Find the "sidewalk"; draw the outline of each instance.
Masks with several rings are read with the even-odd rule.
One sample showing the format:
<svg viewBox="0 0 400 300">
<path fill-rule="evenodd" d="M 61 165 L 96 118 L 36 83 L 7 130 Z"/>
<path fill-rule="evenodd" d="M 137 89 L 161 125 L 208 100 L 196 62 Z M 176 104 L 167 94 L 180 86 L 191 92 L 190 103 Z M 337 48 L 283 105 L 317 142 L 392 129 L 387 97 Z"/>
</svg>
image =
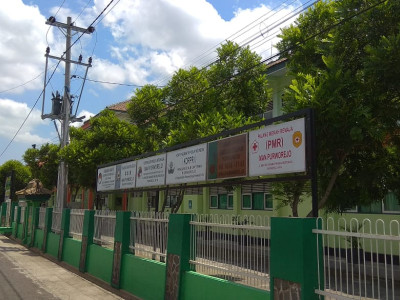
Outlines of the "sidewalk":
<svg viewBox="0 0 400 300">
<path fill-rule="evenodd" d="M 92 299 L 103 300 L 122 299 L 122 298 L 81 277 L 74 273 L 69 271 L 61 266 L 22 246 L 6 236 L 0 235 L 0 299 L 72 299 L 87 300 Z"/>
</svg>

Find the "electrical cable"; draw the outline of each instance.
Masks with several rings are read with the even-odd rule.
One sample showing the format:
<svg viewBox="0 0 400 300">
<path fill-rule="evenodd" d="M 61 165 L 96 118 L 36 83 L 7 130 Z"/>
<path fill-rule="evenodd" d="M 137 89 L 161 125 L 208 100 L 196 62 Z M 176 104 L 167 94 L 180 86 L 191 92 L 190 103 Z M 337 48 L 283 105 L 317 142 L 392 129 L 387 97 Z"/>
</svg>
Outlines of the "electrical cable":
<svg viewBox="0 0 400 300">
<path fill-rule="evenodd" d="M 62 2 L 54 16 L 55 18 L 59 12 L 64 4 L 65 2 L 65 0 L 62 1 L 64 2 Z M 48 34 L 50 30 L 51 27 L 50 24 L 46 33 L 46 40 L 47 46 L 49 46 L 48 39 Z"/>
<path fill-rule="evenodd" d="M 278 14 L 285 7 L 284 4 L 289 1 L 287 0 L 278 5 L 257 19 L 244 27 L 235 33 L 229 36 L 226 40 L 236 39 L 246 33 L 252 29 L 256 26 L 262 24 L 266 19 L 261 20 L 261 22 L 254 25 L 253 25 L 256 22 L 265 17 L 272 17 Z M 215 49 L 223 43 L 225 41 L 222 41 L 202 54 L 200 55 L 191 62 L 193 63 L 199 61 L 203 57 L 208 56 L 214 53 Z M 214 56 L 211 60 L 210 58 L 206 63 L 199 66 L 199 69 L 204 69 L 204 67 L 208 67 L 212 65 L 213 62 L 216 62 L 216 58 Z M 162 82 L 169 79 L 169 75 L 168 77 L 161 79 L 161 83 Z M 252 25 L 254 26 L 251 27 L 245 31 L 243 30 Z M 297 1 L 295 0 L 288 4 L 290 5 L 292 4 Z M 241 46 L 240 44 L 239 42 L 239 46 Z M 270 16 L 268 15 L 273 14 Z"/>
<path fill-rule="evenodd" d="M 93 0 L 88 0 L 88 1 L 84 7 L 83 7 L 81 11 L 78 15 L 73 22 L 74 23 L 77 21 L 82 14 L 84 10 L 88 7 L 89 3 Z"/>
<path fill-rule="evenodd" d="M 31 109 L 18 129 L 11 140 L 10 141 L 0 155 L 1 158 L 13 142 L 18 134 L 21 130 L 25 124 L 32 112 L 35 107 L 43 94 L 44 88 L 39 95 Z M 48 80 L 46 84 L 46 86 L 47 86 L 54 75 L 61 61 L 61 59 L 57 64 L 51 75 Z"/>
<path fill-rule="evenodd" d="M 2 93 L 5 93 L 16 89 L 26 85 L 33 81 L 37 79 L 42 75 L 44 74 L 44 71 L 42 72 L 33 78 L 23 83 L 8 89 L 0 91 L 0 95 Z M 56 64 L 53 65 L 53 66 L 49 68 L 50 70 L 56 66 Z"/>
<path fill-rule="evenodd" d="M 382 4 L 388 0 L 382 0 L 371 6 L 359 11 L 354 14 L 342 19 L 339 21 L 323 29 L 299 42 L 276 54 L 266 59 L 262 60 L 258 63 L 228 77 L 220 81 L 215 84 L 201 90 L 188 96 L 161 110 L 161 112 L 164 112 L 179 104 L 186 101 L 211 89 L 222 85 L 227 82 L 228 82 L 232 79 L 242 75 L 250 71 L 256 67 L 267 62 L 269 60 L 273 59 L 291 51 L 299 47 L 308 41 L 320 35 L 330 31 L 332 29 L 376 7 Z M 150 119 L 146 124 L 151 121 Z"/>
<path fill-rule="evenodd" d="M 92 26 L 96 26 L 109 14 L 120 1 L 121 0 L 117 0 L 117 1 L 109 11 L 105 14 L 103 16 L 97 23 L 98 24 Z"/>
<path fill-rule="evenodd" d="M 267 59 L 262 60 L 258 63 L 242 71 L 232 75 L 220 81 L 213 85 L 201 90 L 178 101 L 174 104 L 170 105 L 161 111 L 168 110 L 175 106 L 211 89 L 220 86 L 225 83 L 236 77 L 240 76 L 246 73 L 269 60 L 282 55 L 299 47 L 306 42 L 322 34 L 327 32 L 336 27 L 348 21 L 353 18 L 362 14 L 382 4 L 388 0 L 382 0 L 371 6 L 359 11 L 356 13 L 340 20 L 324 29 L 323 29 L 299 42 L 278 53 Z M 25 119 L 11 140 L 0 155 L 1 157 L 9 147 L 22 128 L 38 102 L 43 92 L 43 89 L 42 91 Z M 50 82 L 57 68 L 61 61 L 60 60 L 50 77 L 46 85 Z M 112 0 L 106 8 L 114 1 Z M 149 123 L 152 120 L 148 120 Z"/>
<path fill-rule="evenodd" d="M 44 72 L 41 72 L 41 73 L 37 75 L 37 76 L 30 80 L 14 87 L 4 90 L 0 91 L 0 93 L 4 93 L 14 90 L 18 88 L 26 85 L 40 77 L 40 76 L 44 74 Z"/>
<path fill-rule="evenodd" d="M 253 29 L 258 25 L 260 25 L 265 22 L 267 15 L 269 19 L 277 14 L 287 6 L 283 6 L 288 0 L 283 2 L 257 19 L 230 36 L 226 39 L 231 39 L 233 36 L 235 40 L 252 29 Z M 291 18 L 295 15 L 300 13 L 320 0 L 309 0 L 304 4 L 307 4 L 312 1 L 314 1 L 311 4 L 304 8 L 303 3 L 299 6 L 295 7 L 294 12 L 293 11 L 283 16 L 285 22 Z M 260 35 L 259 32 L 247 38 L 241 42 L 237 42 L 241 49 L 252 41 L 246 41 L 251 38 L 254 40 L 259 37 L 264 37 L 262 31 Z M 191 61 L 195 62 L 199 61 L 203 57 L 213 54 L 216 47 L 220 46 L 224 42 L 221 42 L 207 51 L 210 53 L 205 52 L 193 60 Z M 209 67 L 218 61 L 217 56 L 215 56 L 211 59 L 210 59 L 198 67 L 200 71 L 204 69 Z M 155 85 L 160 85 L 160 83 L 170 79 L 170 76 L 168 75 L 154 82 Z M 284 22 L 276 21 L 270 25 L 274 25 L 267 30 L 267 32 L 275 28 L 276 28 Z M 266 17 L 260 23 L 253 24 L 264 17 Z M 245 31 L 243 30 L 252 25 L 254 25 Z M 297 1 L 293 1 L 288 5 L 292 4 Z M 271 37 L 270 33 L 267 37 Z M 194 73 L 193 76 L 194 76 L 198 73 Z M 292 16 L 288 18 L 289 14 Z"/>
<path fill-rule="evenodd" d="M 86 82 L 87 81 L 98 83 L 114 85 L 124 86 L 135 87 L 142 88 L 145 86 L 141 85 L 131 84 L 120 83 L 104 81 L 89 79 L 90 78 L 86 78 Z M 84 79 L 84 78 L 80 77 L 82 76 L 77 75 L 73 75 L 73 78 Z M 155 86 L 159 88 L 165 87 L 163 86 Z"/>
<path fill-rule="evenodd" d="M 18 134 L 21 130 L 34 109 L 43 93 L 45 88 L 46 88 L 50 81 L 53 77 L 61 61 L 60 59 L 53 72 L 49 78 L 44 88 L 39 95 L 37 99 L 32 107 L 30 111 L 15 134 L 0 155 L 1 158 L 3 154 L 4 154 L 15 139 Z M 65 55 L 67 51 L 71 49 L 83 35 L 101 16 L 114 1 L 115 0 L 111 0 L 109 3 L 103 10 L 88 27 L 71 45 L 62 55 L 61 58 Z M 60 7 L 64 4 L 65 0 L 64 0 L 59 8 L 57 12 L 62 8 Z M 39 76 L 43 74 L 42 72 Z M 121 0 L 118 0 L 117 4 L 118 2 Z M 114 4 L 113 9 L 115 6 Z"/>
</svg>

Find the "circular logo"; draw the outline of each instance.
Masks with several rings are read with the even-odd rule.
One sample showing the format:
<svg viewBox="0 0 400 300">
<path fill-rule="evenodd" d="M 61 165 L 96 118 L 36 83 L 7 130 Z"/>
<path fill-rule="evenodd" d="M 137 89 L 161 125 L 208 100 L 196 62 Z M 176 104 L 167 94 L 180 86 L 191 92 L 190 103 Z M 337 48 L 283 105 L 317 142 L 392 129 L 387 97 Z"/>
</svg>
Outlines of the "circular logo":
<svg viewBox="0 0 400 300">
<path fill-rule="evenodd" d="M 297 148 L 301 146 L 302 142 L 302 133 L 300 131 L 296 131 L 295 133 L 294 131 L 292 138 L 293 146 Z"/>
<path fill-rule="evenodd" d="M 99 173 L 98 178 L 98 184 L 101 184 L 102 182 L 102 173 Z"/>
</svg>

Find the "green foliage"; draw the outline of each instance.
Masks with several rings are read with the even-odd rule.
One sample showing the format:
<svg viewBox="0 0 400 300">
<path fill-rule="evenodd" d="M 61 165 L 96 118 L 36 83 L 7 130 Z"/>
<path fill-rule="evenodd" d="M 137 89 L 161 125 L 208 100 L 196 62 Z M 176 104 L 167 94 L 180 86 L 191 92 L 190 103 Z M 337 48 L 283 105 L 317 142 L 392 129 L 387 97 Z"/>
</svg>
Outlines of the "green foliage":
<svg viewBox="0 0 400 300">
<path fill-rule="evenodd" d="M 36 149 L 30 148 L 26 150 L 23 156 L 23 160 L 29 168 L 31 172 L 33 178 L 39 179 L 43 183 L 44 187 L 51 189 L 57 185 L 58 170 L 59 158 L 58 160 L 59 145 L 50 144 L 46 144 L 42 145 L 40 149 Z"/>
<path fill-rule="evenodd" d="M 219 60 L 207 69 L 199 69 L 192 67 L 187 70 L 180 69 L 174 75 L 166 87 L 160 88 L 149 85 L 137 90 L 129 105 L 129 111 L 132 122 L 136 124 L 141 138 L 142 152 L 152 151 L 221 132 L 225 130 L 242 126 L 260 119 L 256 117 L 264 112 L 270 99 L 267 85 L 265 65 L 261 63 L 261 57 L 250 51 L 248 47 L 242 48 L 232 42 L 228 42 L 217 49 Z"/>
<path fill-rule="evenodd" d="M 272 185 L 272 191 L 271 191 L 274 196 L 274 200 L 280 201 L 276 209 L 279 209 L 286 206 L 290 206 L 292 210 L 292 217 L 298 217 L 298 205 L 300 204 L 311 196 L 310 189 L 310 181 L 291 181 L 289 182 L 274 182 Z"/>
<path fill-rule="evenodd" d="M 17 191 L 25 188 L 28 183 L 32 178 L 32 175 L 28 167 L 25 166 L 20 162 L 16 160 L 8 160 L 4 164 L 0 166 L 0 199 L 4 199 L 5 187 L 5 182 L 6 178 L 11 172 L 13 169 L 15 172 L 15 179 L 14 183 L 15 185 L 14 190 Z M 15 200 L 17 199 L 14 194 L 11 199 Z"/>
<path fill-rule="evenodd" d="M 383 198 L 389 190 L 395 190 L 399 183 L 399 124 L 400 116 L 399 87 L 398 83 L 400 64 L 399 54 L 400 46 L 400 1 L 387 1 L 371 9 L 367 9 L 379 1 L 344 0 L 346 1 L 321 1 L 299 18 L 297 25 L 284 29 L 278 47 L 290 59 L 289 68 L 294 78 L 291 85 L 285 94 L 285 111 L 290 112 L 306 107 L 313 107 L 316 111 L 316 119 L 318 162 L 319 207 L 337 211 L 363 203 L 369 203 Z M 329 27 L 321 34 L 315 33 Z M 333 26 L 342 21 L 341 25 Z"/>
<path fill-rule="evenodd" d="M 91 126 L 89 129 L 71 128 L 70 134 L 71 138 L 70 144 L 61 150 L 61 157 L 69 164 L 69 182 L 73 185 L 88 187 L 94 187 L 96 183 L 96 172 L 97 166 L 103 164 L 139 154 L 140 145 L 137 138 L 137 128 L 129 123 L 118 119 L 112 111 L 104 110 L 100 115 L 91 120 Z"/>
</svg>

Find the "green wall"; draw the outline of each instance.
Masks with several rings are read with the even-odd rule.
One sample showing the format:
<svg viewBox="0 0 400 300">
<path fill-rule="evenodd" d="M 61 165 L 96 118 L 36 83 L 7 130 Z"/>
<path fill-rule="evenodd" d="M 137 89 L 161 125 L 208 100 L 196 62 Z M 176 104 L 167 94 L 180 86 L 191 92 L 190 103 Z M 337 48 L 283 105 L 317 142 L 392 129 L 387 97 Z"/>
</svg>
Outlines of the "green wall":
<svg viewBox="0 0 400 300">
<path fill-rule="evenodd" d="M 271 296 L 269 292 L 233 283 L 229 281 L 208 276 L 192 272 L 185 272 L 183 276 L 183 283 L 181 293 L 182 299 L 199 300 L 219 300 L 223 299 L 252 300 L 269 300 Z"/>
<path fill-rule="evenodd" d="M 52 232 L 49 232 L 47 238 L 47 253 L 56 258 L 58 257 L 58 253 L 59 245 L 60 235 L 56 234 Z"/>
<path fill-rule="evenodd" d="M 79 268 L 80 255 L 81 247 L 81 242 L 77 240 L 75 240 L 71 238 L 65 238 L 64 241 L 63 247 L 62 260 L 74 267 Z"/>
<path fill-rule="evenodd" d="M 113 251 L 109 249 L 104 248 L 98 245 L 93 244 L 90 245 L 88 250 L 87 265 L 87 272 L 96 277 L 108 283 L 111 283 L 112 268 L 113 258 Z"/>
<path fill-rule="evenodd" d="M 33 246 L 34 247 L 38 249 L 41 249 L 42 248 L 43 238 L 43 230 L 39 229 L 36 229 L 35 232 L 35 238 Z"/>
<path fill-rule="evenodd" d="M 164 263 L 143 259 L 130 254 L 125 254 L 122 259 L 121 274 L 121 289 L 122 289 L 143 299 L 155 300 L 164 298 L 166 267 Z"/>
</svg>

